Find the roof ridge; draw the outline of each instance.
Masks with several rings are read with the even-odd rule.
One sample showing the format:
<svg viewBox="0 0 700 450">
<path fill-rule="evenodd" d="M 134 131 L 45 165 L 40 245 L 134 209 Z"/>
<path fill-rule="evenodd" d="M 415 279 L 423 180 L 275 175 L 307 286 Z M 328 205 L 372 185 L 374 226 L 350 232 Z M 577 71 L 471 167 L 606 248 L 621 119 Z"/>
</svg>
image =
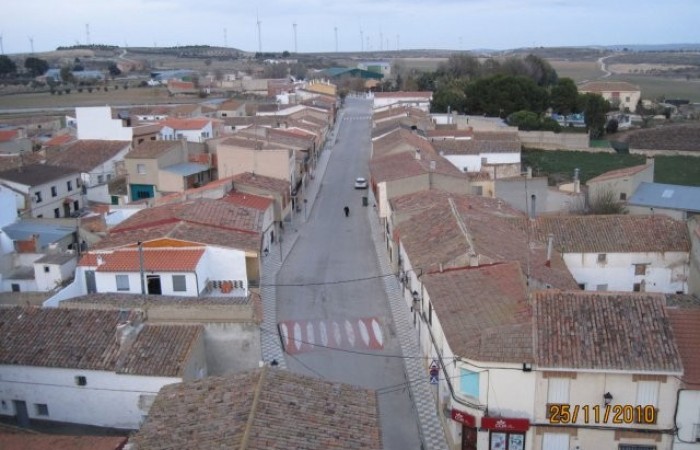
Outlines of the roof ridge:
<svg viewBox="0 0 700 450">
<path fill-rule="evenodd" d="M 264 366 L 261 371 L 259 379 L 255 389 L 253 400 L 251 407 L 251 411 L 247 421 L 246 425 L 239 450 L 246 450 L 250 437 L 253 422 L 255 418 L 256 409 L 259 402 L 260 394 L 265 376 L 267 372 L 267 366 Z"/>
</svg>

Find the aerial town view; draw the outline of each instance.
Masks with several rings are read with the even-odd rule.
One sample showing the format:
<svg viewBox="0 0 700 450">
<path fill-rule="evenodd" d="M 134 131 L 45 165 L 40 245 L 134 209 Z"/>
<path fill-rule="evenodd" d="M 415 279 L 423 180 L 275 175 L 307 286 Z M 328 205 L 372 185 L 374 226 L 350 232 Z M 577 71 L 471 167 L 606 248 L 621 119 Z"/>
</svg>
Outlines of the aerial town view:
<svg viewBox="0 0 700 450">
<path fill-rule="evenodd" d="M 129 0 L 122 2 L 29 0 L 3 5 L 0 21 L 0 450 L 302 449 L 307 450 L 700 450 L 700 49 L 697 0 L 637 1 L 509 0 L 358 0 L 347 2 Z"/>
</svg>

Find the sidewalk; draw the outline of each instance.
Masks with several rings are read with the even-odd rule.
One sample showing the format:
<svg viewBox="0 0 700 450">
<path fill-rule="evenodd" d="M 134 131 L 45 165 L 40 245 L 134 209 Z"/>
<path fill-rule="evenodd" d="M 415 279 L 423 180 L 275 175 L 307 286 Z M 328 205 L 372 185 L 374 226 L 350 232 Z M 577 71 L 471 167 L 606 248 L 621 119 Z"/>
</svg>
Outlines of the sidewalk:
<svg viewBox="0 0 700 450">
<path fill-rule="evenodd" d="M 287 368 L 286 363 L 277 332 L 277 321 L 276 312 L 277 308 L 276 289 L 277 275 L 283 263 L 293 248 L 299 236 L 299 231 L 306 221 L 305 215 L 310 216 L 323 180 L 328 162 L 330 158 L 340 124 L 344 117 L 344 111 L 340 111 L 335 126 L 329 133 L 329 138 L 325 147 L 319 157 L 313 179 L 309 179 L 305 188 L 306 212 L 302 206 L 301 212 L 294 214 L 290 223 L 285 223 L 284 234 L 280 237 L 281 244 L 271 245 L 269 254 L 263 258 L 260 294 L 262 298 L 263 308 L 263 319 L 261 335 L 262 360 L 268 363 L 275 359 L 281 368 Z"/>
<path fill-rule="evenodd" d="M 420 436 L 425 450 L 442 450 L 447 448 L 447 443 L 443 428 L 436 409 L 436 400 L 434 396 L 432 386 L 428 383 L 429 375 L 420 358 L 404 358 L 404 362 L 407 380 L 425 380 L 412 382 L 409 386 L 410 394 L 418 416 Z M 383 277 L 384 284 L 391 310 L 394 324 L 403 355 L 421 355 L 416 333 L 412 325 L 412 319 L 408 310 L 396 277 Z M 381 273 L 390 273 L 392 269 L 389 263 L 389 258 L 383 235 L 383 231 L 378 220 L 376 208 L 369 207 L 367 211 Z M 374 197 L 370 191 L 370 204 L 376 204 Z"/>
</svg>

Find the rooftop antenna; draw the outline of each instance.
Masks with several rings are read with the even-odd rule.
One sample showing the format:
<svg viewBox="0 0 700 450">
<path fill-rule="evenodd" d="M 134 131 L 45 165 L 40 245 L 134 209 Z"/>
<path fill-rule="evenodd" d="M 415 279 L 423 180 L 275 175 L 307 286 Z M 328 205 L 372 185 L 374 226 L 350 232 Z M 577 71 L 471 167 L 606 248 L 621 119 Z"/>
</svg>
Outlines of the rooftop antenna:
<svg viewBox="0 0 700 450">
<path fill-rule="evenodd" d="M 86 29 L 86 45 L 90 46 L 90 32 L 89 23 L 86 23 L 85 27 Z"/>
<path fill-rule="evenodd" d="M 262 49 L 261 32 L 261 21 L 260 21 L 258 13 L 256 12 L 257 27 L 258 35 L 258 45 L 259 53 L 263 54 L 262 53 Z"/>
<path fill-rule="evenodd" d="M 337 26 L 334 27 L 335 37 L 335 52 L 338 53 L 338 30 Z"/>
<path fill-rule="evenodd" d="M 33 54 L 34 52 L 34 38 L 32 36 L 28 37 L 28 38 L 30 42 L 31 53 Z"/>
<path fill-rule="evenodd" d="M 293 23 L 294 37 L 294 50 L 295 54 L 298 53 L 297 40 L 297 23 L 295 22 Z"/>
<path fill-rule="evenodd" d="M 227 28 L 224 28 L 223 32 L 224 38 L 224 47 L 227 48 L 228 48 L 227 39 Z"/>
<path fill-rule="evenodd" d="M 363 30 L 360 26 L 361 45 L 361 51 L 364 52 L 364 35 Z"/>
</svg>

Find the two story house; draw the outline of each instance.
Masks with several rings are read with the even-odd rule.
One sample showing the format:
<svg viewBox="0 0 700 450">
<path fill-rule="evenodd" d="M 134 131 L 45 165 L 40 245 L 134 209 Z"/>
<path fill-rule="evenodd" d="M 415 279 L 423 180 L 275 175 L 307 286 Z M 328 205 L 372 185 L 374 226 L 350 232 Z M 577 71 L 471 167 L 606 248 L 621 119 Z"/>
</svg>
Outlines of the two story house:
<svg viewBox="0 0 700 450">
<path fill-rule="evenodd" d="M 82 181 L 79 173 L 76 169 L 42 164 L 34 164 L 0 172 L 0 184 L 10 189 L 15 195 L 17 209 L 22 217 L 49 218 L 69 217 L 84 206 L 85 199 L 82 194 Z"/>
<path fill-rule="evenodd" d="M 123 158 L 128 179 L 128 195 L 131 202 L 150 198 L 157 198 L 166 193 L 179 192 L 205 184 L 212 179 L 210 155 L 205 153 L 201 145 L 182 140 L 172 141 L 157 140 L 159 141 L 147 141 L 137 146 Z"/>
</svg>

